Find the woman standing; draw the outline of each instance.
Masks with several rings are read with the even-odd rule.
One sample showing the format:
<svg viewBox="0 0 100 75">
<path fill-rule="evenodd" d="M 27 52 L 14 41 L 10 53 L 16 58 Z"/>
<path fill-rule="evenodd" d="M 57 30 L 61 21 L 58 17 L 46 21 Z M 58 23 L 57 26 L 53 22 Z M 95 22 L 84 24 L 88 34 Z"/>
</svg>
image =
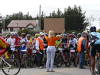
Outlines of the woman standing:
<svg viewBox="0 0 100 75">
<path fill-rule="evenodd" d="M 49 31 L 49 33 L 48 37 L 45 37 L 48 43 L 47 52 L 47 59 L 46 66 L 47 72 L 54 72 L 53 67 L 55 54 L 56 50 L 55 46 L 56 44 L 56 40 L 59 40 L 61 38 L 59 37 L 55 37 L 55 35 L 54 31 Z"/>
</svg>

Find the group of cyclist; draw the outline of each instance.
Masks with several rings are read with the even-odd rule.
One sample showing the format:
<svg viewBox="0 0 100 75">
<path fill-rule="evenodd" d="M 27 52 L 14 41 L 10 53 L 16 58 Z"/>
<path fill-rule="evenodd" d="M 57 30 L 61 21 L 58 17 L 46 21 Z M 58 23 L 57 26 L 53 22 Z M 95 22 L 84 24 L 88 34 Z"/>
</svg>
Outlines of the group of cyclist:
<svg viewBox="0 0 100 75">
<path fill-rule="evenodd" d="M 39 54 L 37 54 L 37 60 L 36 62 L 37 66 L 42 67 L 44 63 L 42 62 L 44 54 L 45 53 L 46 53 L 47 59 L 46 66 L 47 72 L 54 72 L 53 67 L 53 65 L 55 61 L 54 58 L 55 60 L 56 52 L 57 50 L 61 50 L 64 49 L 63 52 L 68 53 L 66 54 L 70 56 L 67 58 L 71 58 L 73 56 L 73 52 L 75 54 L 74 59 L 78 59 L 79 56 L 79 67 L 80 69 L 84 69 L 85 67 L 84 68 L 85 54 L 87 50 L 89 56 L 91 57 L 89 57 L 91 60 L 91 69 L 92 75 L 95 75 L 95 61 L 96 51 L 97 49 L 99 53 L 100 51 L 100 33 L 96 32 L 96 27 L 91 27 L 90 29 L 90 33 L 83 32 L 83 33 L 76 34 L 74 33 L 70 33 L 72 34 L 67 33 L 56 35 L 55 35 L 54 31 L 50 30 L 48 34 L 43 32 L 37 33 L 33 36 L 29 34 L 22 33 L 20 36 L 17 34 L 10 34 L 5 37 L 1 36 L 0 37 L 0 55 L 4 54 L 7 51 L 8 47 L 9 47 L 11 51 L 15 51 L 17 46 L 18 48 L 19 46 L 19 50 L 21 53 L 28 52 L 32 54 L 33 50 L 37 50 L 35 51 Z M 77 61 L 78 63 L 78 60 Z"/>
</svg>

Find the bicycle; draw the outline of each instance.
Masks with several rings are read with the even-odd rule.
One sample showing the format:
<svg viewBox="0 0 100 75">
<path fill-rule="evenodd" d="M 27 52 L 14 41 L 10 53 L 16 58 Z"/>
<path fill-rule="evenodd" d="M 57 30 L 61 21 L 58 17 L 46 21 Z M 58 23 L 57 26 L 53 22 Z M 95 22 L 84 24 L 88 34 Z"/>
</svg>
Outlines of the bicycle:
<svg viewBox="0 0 100 75">
<path fill-rule="evenodd" d="M 1 56 L 0 54 L 0 63 L 2 72 L 6 75 L 17 75 L 20 71 L 20 61 L 18 55 L 16 55 L 16 53 L 12 51 L 10 51 L 10 55 L 9 58 L 6 58 L 4 55 L 4 53 L 7 51 L 5 49 L 3 50 L 4 52 Z"/>
<path fill-rule="evenodd" d="M 96 58 L 96 59 L 95 72 L 96 75 L 100 75 L 100 54 L 98 52 Z"/>
<path fill-rule="evenodd" d="M 92 45 L 95 46 L 96 53 L 95 60 L 95 68 L 93 73 L 92 68 L 90 65 L 90 70 L 93 75 L 100 75 L 100 44 L 96 44 L 98 45 Z"/>
<path fill-rule="evenodd" d="M 67 67 L 70 67 L 70 58 L 69 53 L 66 49 L 62 48 L 58 48 L 55 55 L 55 64 L 57 67 L 61 67 L 63 64 Z"/>
<path fill-rule="evenodd" d="M 76 58 L 76 52 L 75 48 L 70 48 L 70 65 L 72 65 L 72 64 L 76 67 L 77 67 Z"/>
</svg>

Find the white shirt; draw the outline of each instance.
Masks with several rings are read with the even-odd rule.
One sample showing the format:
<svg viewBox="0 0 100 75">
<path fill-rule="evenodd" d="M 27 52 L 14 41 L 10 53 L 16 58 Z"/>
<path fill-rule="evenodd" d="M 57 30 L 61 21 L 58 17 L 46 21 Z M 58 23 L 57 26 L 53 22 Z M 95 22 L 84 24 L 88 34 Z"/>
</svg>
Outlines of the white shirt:
<svg viewBox="0 0 100 75">
<path fill-rule="evenodd" d="M 15 40 L 16 42 L 15 38 L 8 38 L 7 41 L 10 45 L 11 50 L 15 50 Z"/>
<path fill-rule="evenodd" d="M 10 45 L 11 43 L 11 38 L 8 38 L 7 41 Z"/>
<path fill-rule="evenodd" d="M 77 41 L 78 40 L 74 38 L 74 39 L 69 40 L 69 44 L 70 42 L 75 48 Z"/>
<path fill-rule="evenodd" d="M 27 39 L 26 38 L 22 38 L 20 41 L 21 43 L 26 42 L 27 42 Z"/>
<path fill-rule="evenodd" d="M 38 51 L 39 49 L 39 40 L 36 40 L 35 43 L 35 47 Z M 43 40 L 40 36 L 39 39 Z"/>
</svg>

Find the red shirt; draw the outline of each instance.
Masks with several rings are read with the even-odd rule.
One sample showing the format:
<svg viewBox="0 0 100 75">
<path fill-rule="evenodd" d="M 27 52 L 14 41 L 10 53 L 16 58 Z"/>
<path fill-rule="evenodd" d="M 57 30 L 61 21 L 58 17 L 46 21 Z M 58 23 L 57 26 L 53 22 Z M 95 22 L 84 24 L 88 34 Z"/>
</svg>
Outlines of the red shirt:
<svg viewBox="0 0 100 75">
<path fill-rule="evenodd" d="M 21 38 L 17 37 L 15 38 L 16 42 L 15 40 L 15 45 L 20 45 L 20 42 Z"/>
</svg>

